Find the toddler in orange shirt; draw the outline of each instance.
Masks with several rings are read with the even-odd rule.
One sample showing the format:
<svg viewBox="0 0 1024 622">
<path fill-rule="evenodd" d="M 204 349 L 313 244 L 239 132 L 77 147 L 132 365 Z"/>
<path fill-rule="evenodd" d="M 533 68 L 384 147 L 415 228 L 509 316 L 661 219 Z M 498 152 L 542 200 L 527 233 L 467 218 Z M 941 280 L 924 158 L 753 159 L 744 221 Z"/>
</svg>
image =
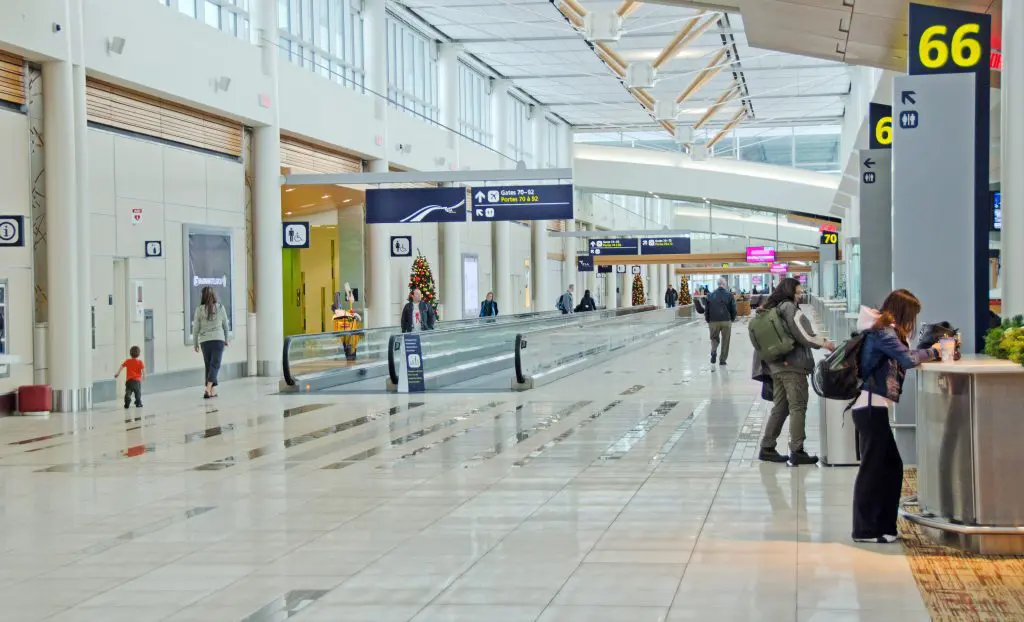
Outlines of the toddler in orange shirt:
<svg viewBox="0 0 1024 622">
<path fill-rule="evenodd" d="M 130 358 L 124 360 L 115 376 L 115 380 L 119 377 L 122 370 L 126 371 L 126 376 L 124 402 L 124 408 L 128 409 L 131 403 L 131 399 L 134 395 L 135 407 L 140 408 L 143 406 L 142 401 L 142 382 L 145 372 L 145 366 L 140 357 L 141 352 L 139 346 L 132 346 L 130 349 Z"/>
</svg>

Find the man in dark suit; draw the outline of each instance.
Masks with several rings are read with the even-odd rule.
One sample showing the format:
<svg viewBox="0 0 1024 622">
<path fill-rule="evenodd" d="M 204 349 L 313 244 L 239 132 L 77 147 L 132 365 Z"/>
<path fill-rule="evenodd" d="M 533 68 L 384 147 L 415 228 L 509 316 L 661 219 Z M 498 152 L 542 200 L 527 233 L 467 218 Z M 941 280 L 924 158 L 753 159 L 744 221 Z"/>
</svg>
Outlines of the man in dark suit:
<svg viewBox="0 0 1024 622">
<path fill-rule="evenodd" d="M 427 330 L 433 330 L 435 322 L 435 314 L 431 305 L 422 299 L 422 292 L 418 289 L 414 289 L 412 293 L 412 298 L 404 307 L 401 317 L 401 328 L 403 333 L 420 332 Z"/>
</svg>

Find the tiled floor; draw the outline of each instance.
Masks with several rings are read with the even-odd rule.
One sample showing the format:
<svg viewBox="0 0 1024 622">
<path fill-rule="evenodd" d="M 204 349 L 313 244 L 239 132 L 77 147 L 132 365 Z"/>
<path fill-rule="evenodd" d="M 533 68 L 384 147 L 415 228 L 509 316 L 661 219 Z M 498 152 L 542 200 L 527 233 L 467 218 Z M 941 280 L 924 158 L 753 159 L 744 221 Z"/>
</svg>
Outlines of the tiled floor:
<svg viewBox="0 0 1024 622">
<path fill-rule="evenodd" d="M 737 327 L 731 366 L 721 370 L 706 361 L 706 328 L 682 329 L 675 337 L 536 391 L 519 394 L 335 395 L 277 396 L 272 382 L 225 382 L 220 399 L 204 403 L 197 391 L 148 396 L 145 410 L 125 412 L 113 405 L 76 417 L 0 419 L 0 621 L 332 622 L 447 621 L 495 622 L 872 621 L 914 622 L 929 619 L 899 546 L 854 545 L 848 540 L 853 470 L 759 464 L 752 459 L 766 408 L 749 376 L 750 352 L 743 325 Z M 810 450 L 817 447 L 816 405 L 811 404 Z"/>
</svg>

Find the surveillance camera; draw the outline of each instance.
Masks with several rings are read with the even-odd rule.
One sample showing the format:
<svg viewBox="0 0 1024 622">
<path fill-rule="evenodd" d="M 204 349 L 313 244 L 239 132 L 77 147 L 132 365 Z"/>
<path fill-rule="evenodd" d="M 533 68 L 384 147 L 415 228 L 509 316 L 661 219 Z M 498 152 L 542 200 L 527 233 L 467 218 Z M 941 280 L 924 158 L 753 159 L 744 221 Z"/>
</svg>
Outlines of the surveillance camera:
<svg viewBox="0 0 1024 622">
<path fill-rule="evenodd" d="M 54 23 L 52 27 L 54 33 L 58 33 L 62 30 L 62 26 L 58 23 Z"/>
</svg>

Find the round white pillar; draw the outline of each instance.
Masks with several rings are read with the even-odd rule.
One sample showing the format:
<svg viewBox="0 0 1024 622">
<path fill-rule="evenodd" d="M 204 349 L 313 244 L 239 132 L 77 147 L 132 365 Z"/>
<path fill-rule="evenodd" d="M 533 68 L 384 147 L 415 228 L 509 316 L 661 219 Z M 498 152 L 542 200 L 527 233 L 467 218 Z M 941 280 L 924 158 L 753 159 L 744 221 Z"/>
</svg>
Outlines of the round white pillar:
<svg viewBox="0 0 1024 622">
<path fill-rule="evenodd" d="M 56 412 L 73 412 L 79 410 L 80 386 L 79 380 L 81 332 L 83 324 L 78 316 L 83 311 L 79 287 L 78 260 L 78 211 L 75 206 L 78 193 L 75 159 L 75 106 L 72 64 L 67 61 L 48 61 L 42 65 L 43 89 L 43 140 L 46 147 L 44 157 L 46 170 L 45 187 L 47 202 L 47 303 L 50 316 L 48 341 L 49 381 L 53 396 L 52 409 Z M 67 52 L 70 58 L 70 41 Z"/>
<path fill-rule="evenodd" d="M 366 257 L 366 280 L 364 287 L 366 294 L 366 311 L 365 326 L 370 327 L 378 327 L 395 326 L 399 323 L 392 313 L 392 285 L 390 265 L 390 233 L 387 224 L 365 224 Z M 384 173 L 389 171 L 389 165 L 387 160 L 380 159 L 369 161 L 369 173 Z"/>
<path fill-rule="evenodd" d="M 1024 29 L 1024 0 L 1004 0 L 1002 11 L 1002 52 L 1004 61 L 1001 79 L 1001 192 L 1002 208 L 1001 263 L 1002 317 L 1009 317 L 1024 313 L 1024 180 L 1019 173 L 1024 169 L 1024 120 L 1019 113 L 1024 107 L 1024 41 L 1020 38 Z"/>
<path fill-rule="evenodd" d="M 92 336 L 93 298 L 92 294 L 91 253 L 91 210 L 88 187 L 86 84 L 86 72 L 84 62 L 84 49 L 82 0 L 71 0 L 71 35 L 73 50 L 72 85 L 74 104 L 74 127 L 76 182 L 77 239 L 76 269 L 79 291 L 78 317 L 79 327 L 78 388 L 80 409 L 85 410 L 92 408 L 93 361 Z M 118 357 L 128 353 L 116 353 Z"/>
<path fill-rule="evenodd" d="M 507 154 L 509 141 L 508 136 L 509 123 L 508 112 L 508 90 L 510 84 L 508 80 L 496 80 L 492 83 L 491 106 L 491 127 L 493 131 L 493 149 L 502 154 Z M 508 157 L 499 157 L 498 168 L 503 169 L 515 168 L 516 161 L 510 156 Z"/>
<path fill-rule="evenodd" d="M 445 312 L 444 320 L 457 320 L 463 318 L 465 308 L 471 301 L 463 301 L 461 252 L 460 241 L 460 228 L 466 226 L 464 223 L 441 223 L 440 227 L 442 236 L 442 261 L 440 279 L 440 293 Z"/>
<path fill-rule="evenodd" d="M 563 280 L 567 283 L 574 284 L 577 296 L 577 298 L 582 299 L 585 285 L 579 282 L 576 255 L 576 238 L 572 237 L 564 237 L 562 246 L 564 255 L 563 268 Z M 565 221 L 565 232 L 575 232 L 576 228 L 576 223 L 575 219 L 569 219 Z M 555 285 L 560 288 L 565 285 L 560 283 Z"/>
<path fill-rule="evenodd" d="M 494 222 L 492 226 L 493 243 L 494 289 L 496 299 L 499 305 L 499 309 L 508 309 L 502 313 L 509 314 L 515 313 L 516 306 L 511 281 L 511 222 Z M 531 273 L 537 268 L 531 263 Z"/>
<path fill-rule="evenodd" d="M 262 34 L 260 38 L 263 71 L 268 78 L 271 104 L 269 125 L 255 128 L 253 134 L 254 181 L 253 185 L 254 259 L 257 326 L 257 371 L 260 376 L 273 377 L 280 373 L 283 342 L 283 274 L 281 237 L 282 233 L 280 143 L 280 128 L 278 78 L 279 51 L 272 42 L 277 42 L 276 5 L 275 0 L 262 0 L 258 17 Z"/>
<path fill-rule="evenodd" d="M 533 276 L 532 291 L 533 304 L 531 311 L 539 311 L 548 310 L 554 297 L 549 287 L 547 266 L 548 256 L 548 234 L 547 227 L 548 221 L 531 221 L 532 250 L 531 255 L 531 272 Z M 559 287 L 565 287 L 573 281 L 569 280 L 564 284 L 559 284 Z"/>
</svg>

